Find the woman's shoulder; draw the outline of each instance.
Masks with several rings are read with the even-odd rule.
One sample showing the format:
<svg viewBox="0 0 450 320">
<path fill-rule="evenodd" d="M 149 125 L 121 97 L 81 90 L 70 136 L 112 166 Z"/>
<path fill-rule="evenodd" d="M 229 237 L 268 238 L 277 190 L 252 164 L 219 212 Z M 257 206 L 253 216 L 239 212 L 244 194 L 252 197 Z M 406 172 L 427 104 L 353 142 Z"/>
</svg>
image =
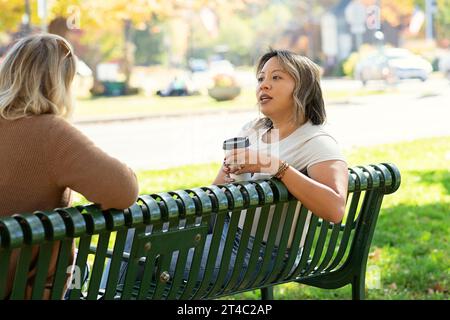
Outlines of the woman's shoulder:
<svg viewBox="0 0 450 320">
<path fill-rule="evenodd" d="M 328 134 L 327 130 L 326 129 L 325 124 L 314 124 L 310 121 L 308 121 L 302 125 L 299 129 L 299 132 L 303 135 L 308 137 L 312 137 L 324 134 Z"/>
<path fill-rule="evenodd" d="M 38 122 L 40 126 L 44 126 L 47 130 L 50 129 L 49 132 L 50 135 L 57 134 L 65 134 L 63 133 L 72 134 L 79 134 L 79 130 L 74 126 L 70 122 L 64 118 L 57 115 L 50 114 L 44 115 L 36 116 Z"/>
<path fill-rule="evenodd" d="M 317 163 L 330 160 L 340 160 L 346 162 L 346 161 L 339 144 L 335 138 L 324 130 L 317 130 L 315 135 L 310 136 L 310 138 L 305 141 L 304 139 L 300 139 L 298 144 L 293 144 L 285 150 L 285 157 L 289 159 L 298 170 L 304 170 Z"/>
<path fill-rule="evenodd" d="M 332 135 L 324 131 L 325 132 L 323 132 L 312 137 L 305 142 L 305 146 L 310 146 L 314 148 L 322 149 L 331 148 L 339 148 L 339 144 L 336 138 Z"/>
<path fill-rule="evenodd" d="M 324 125 L 315 125 L 308 121 L 303 124 L 298 128 L 291 134 L 283 140 L 283 144 L 294 145 L 301 146 L 313 139 L 320 136 L 331 136 L 325 128 Z"/>
<path fill-rule="evenodd" d="M 65 119 L 59 116 L 51 114 L 46 114 L 42 115 L 36 115 L 23 117 L 15 120 L 2 120 L 1 123 L 6 126 L 10 126 L 12 128 L 22 128 L 19 130 L 24 131 L 30 134 L 48 135 L 53 133 L 55 129 L 59 128 L 63 130 L 72 127 Z"/>
<path fill-rule="evenodd" d="M 67 126 L 71 126 L 69 122 L 61 116 L 53 114 L 42 114 L 44 115 L 35 116 L 34 118 L 38 119 L 43 123 L 51 123 L 57 125 Z"/>
<path fill-rule="evenodd" d="M 24 118 L 20 119 L 30 125 L 37 127 L 44 127 L 48 129 L 50 125 L 50 127 L 60 126 L 61 127 L 69 127 L 71 126 L 68 121 L 63 118 L 60 116 L 52 114 L 44 114 L 40 115 L 37 115 Z"/>
<path fill-rule="evenodd" d="M 332 131 L 324 124 L 315 125 L 311 123 L 309 123 L 306 129 L 305 140 L 305 145 L 312 146 L 318 148 L 333 148 L 331 149 L 339 148 L 339 143 Z"/>
<path fill-rule="evenodd" d="M 84 134 L 67 120 L 61 116 L 53 115 L 47 114 L 49 115 L 41 115 L 33 117 L 32 121 L 36 131 L 38 132 L 47 139 L 47 144 L 51 146 L 51 145 L 56 146 L 54 145 L 66 144 L 70 142 L 76 141 L 80 141 L 80 144 L 87 143 L 87 139 Z"/>
</svg>

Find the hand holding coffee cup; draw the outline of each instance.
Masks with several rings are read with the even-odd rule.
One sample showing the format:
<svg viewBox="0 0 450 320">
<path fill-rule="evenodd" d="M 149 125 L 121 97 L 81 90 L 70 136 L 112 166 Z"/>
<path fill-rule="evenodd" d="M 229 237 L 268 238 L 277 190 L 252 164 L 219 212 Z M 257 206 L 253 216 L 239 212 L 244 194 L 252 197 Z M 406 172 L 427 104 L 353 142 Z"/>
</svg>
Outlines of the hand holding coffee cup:
<svg viewBox="0 0 450 320">
<path fill-rule="evenodd" d="M 237 158 L 233 163 L 224 163 L 224 167 L 227 173 L 227 177 L 235 181 L 240 181 L 249 180 L 251 177 L 251 173 L 235 174 L 229 172 L 234 172 L 241 169 L 245 164 L 245 158 L 241 159 Z M 244 149 L 249 147 L 250 143 L 248 137 L 237 137 L 228 139 L 223 142 L 223 149 L 225 153 L 225 158 L 231 153 Z"/>
</svg>

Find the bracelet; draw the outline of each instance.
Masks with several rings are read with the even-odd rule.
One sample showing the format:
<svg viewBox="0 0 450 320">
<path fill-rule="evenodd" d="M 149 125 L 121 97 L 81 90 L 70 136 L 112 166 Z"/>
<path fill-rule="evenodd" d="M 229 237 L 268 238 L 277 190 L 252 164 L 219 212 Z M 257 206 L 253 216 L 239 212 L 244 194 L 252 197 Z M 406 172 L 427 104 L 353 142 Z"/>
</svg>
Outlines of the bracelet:
<svg viewBox="0 0 450 320">
<path fill-rule="evenodd" d="M 278 179 L 282 179 L 286 171 L 289 167 L 289 164 L 287 162 L 283 161 L 279 168 L 274 177 Z"/>
</svg>

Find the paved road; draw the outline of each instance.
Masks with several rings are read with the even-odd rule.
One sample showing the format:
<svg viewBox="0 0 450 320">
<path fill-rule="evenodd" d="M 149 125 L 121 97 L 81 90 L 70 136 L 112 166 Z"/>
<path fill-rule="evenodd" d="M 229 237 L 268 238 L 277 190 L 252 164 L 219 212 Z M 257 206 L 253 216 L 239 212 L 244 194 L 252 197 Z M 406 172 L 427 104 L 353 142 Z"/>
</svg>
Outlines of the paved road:
<svg viewBox="0 0 450 320">
<path fill-rule="evenodd" d="M 259 115 L 255 112 L 228 113 L 224 112 L 214 114 L 173 118 L 161 118 L 97 124 L 78 124 L 77 127 L 90 137 L 95 143 L 112 155 L 123 161 L 135 169 L 151 169 L 164 168 L 193 163 L 219 162 L 222 158 L 221 142 L 225 139 L 236 135 L 242 125 Z M 404 83 L 393 93 L 389 94 L 351 98 L 348 104 L 332 105 L 327 106 L 329 128 L 335 135 L 344 149 L 364 145 L 370 145 L 435 136 L 450 136 L 450 84 L 443 80 L 431 80 L 424 83 L 413 81 Z M 328 86 L 339 85 L 338 81 L 328 83 Z M 350 82 L 351 86 L 358 85 Z"/>
</svg>

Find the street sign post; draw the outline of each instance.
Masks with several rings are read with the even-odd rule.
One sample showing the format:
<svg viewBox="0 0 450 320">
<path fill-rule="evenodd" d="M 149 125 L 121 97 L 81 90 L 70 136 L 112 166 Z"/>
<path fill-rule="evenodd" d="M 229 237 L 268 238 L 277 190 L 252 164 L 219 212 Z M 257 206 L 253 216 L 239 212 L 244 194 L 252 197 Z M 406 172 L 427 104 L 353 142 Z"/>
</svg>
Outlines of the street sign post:
<svg viewBox="0 0 450 320">
<path fill-rule="evenodd" d="M 380 7 L 377 5 L 373 5 L 366 8 L 366 23 L 367 29 L 372 30 L 380 30 L 381 26 L 380 15 Z"/>
<path fill-rule="evenodd" d="M 321 19 L 321 29 L 322 49 L 325 54 L 330 57 L 335 57 L 338 52 L 338 41 L 337 24 L 337 20 L 334 14 L 329 13 L 325 13 Z"/>
<path fill-rule="evenodd" d="M 366 22 L 366 7 L 358 1 L 354 0 L 349 3 L 345 9 L 345 17 L 347 21 L 350 25 L 350 31 L 354 34 L 361 34 L 365 32 L 366 28 L 365 26 Z"/>
<path fill-rule="evenodd" d="M 354 0 L 349 3 L 345 9 L 345 17 L 350 26 L 351 33 L 355 35 L 356 40 L 356 44 L 355 49 L 358 50 L 362 43 L 362 35 L 366 29 L 366 7 L 358 1 Z"/>
</svg>

